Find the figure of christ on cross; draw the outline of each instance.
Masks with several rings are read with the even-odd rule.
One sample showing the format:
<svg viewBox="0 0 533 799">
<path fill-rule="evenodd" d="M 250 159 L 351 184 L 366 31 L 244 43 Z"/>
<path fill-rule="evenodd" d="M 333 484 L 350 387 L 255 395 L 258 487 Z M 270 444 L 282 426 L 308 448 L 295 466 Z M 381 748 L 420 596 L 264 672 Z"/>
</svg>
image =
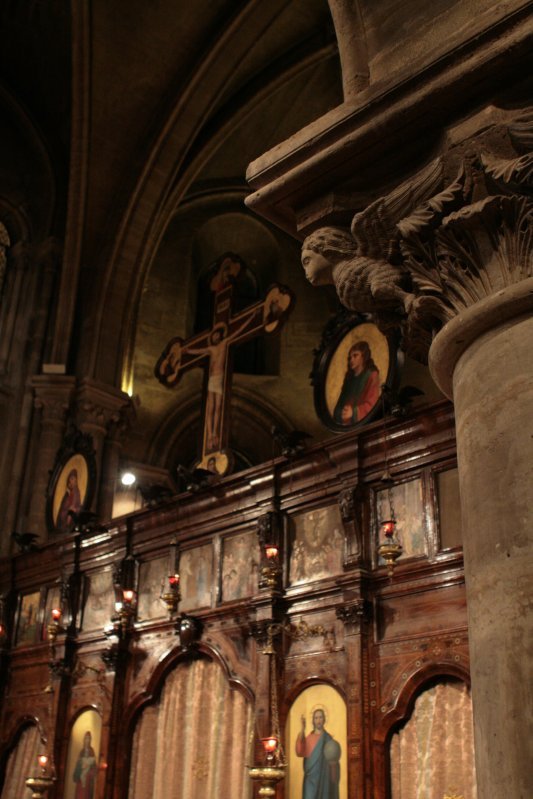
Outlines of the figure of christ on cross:
<svg viewBox="0 0 533 799">
<path fill-rule="evenodd" d="M 231 302 L 232 286 L 225 284 L 216 290 L 213 327 L 187 340 L 176 337 L 169 342 L 159 358 L 155 368 L 155 376 L 165 386 L 171 388 L 178 383 L 183 373 L 207 360 L 208 368 L 203 438 L 200 466 L 221 474 L 227 472 L 230 462 L 226 450 L 228 434 L 227 420 L 231 385 L 228 376 L 230 372 L 229 348 L 233 344 L 242 343 L 261 333 L 269 334 L 280 328 L 295 302 L 292 293 L 285 287 L 275 284 L 268 291 L 265 299 L 250 306 L 232 317 L 231 312 Z"/>
<path fill-rule="evenodd" d="M 250 323 L 250 313 L 240 326 L 229 335 L 226 324 L 222 322 L 214 326 L 209 338 L 209 344 L 202 348 L 194 348 L 190 346 L 186 349 L 191 355 L 209 356 L 209 365 L 206 404 L 205 419 L 205 448 L 207 452 L 212 452 L 219 446 L 224 394 L 224 386 L 228 361 L 228 346 L 239 337 Z"/>
</svg>

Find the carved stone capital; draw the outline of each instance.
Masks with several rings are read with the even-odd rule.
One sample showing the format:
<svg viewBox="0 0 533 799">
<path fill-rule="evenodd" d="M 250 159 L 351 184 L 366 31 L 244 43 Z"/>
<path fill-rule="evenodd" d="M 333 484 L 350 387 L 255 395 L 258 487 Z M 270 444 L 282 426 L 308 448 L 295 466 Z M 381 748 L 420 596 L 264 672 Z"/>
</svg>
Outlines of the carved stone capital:
<svg viewBox="0 0 533 799">
<path fill-rule="evenodd" d="M 32 378 L 32 386 L 34 390 L 34 407 L 41 411 L 43 422 L 55 422 L 63 424 L 70 406 L 71 399 L 73 395 L 75 384 L 75 378 L 70 376 L 62 375 L 39 375 Z"/>
<path fill-rule="evenodd" d="M 376 200 L 354 216 L 350 228 L 322 227 L 310 234 L 302 244 L 302 263 L 310 281 L 316 285 L 333 282 L 340 300 L 346 308 L 361 313 L 372 312 L 382 330 L 395 326 L 401 330 L 403 350 L 418 360 L 427 362 L 429 349 L 436 334 L 456 316 L 500 292 L 533 276 L 533 203 L 531 198 L 533 179 L 533 109 L 527 109 L 504 118 L 493 113 L 494 125 L 481 127 L 473 137 L 453 146 L 387 195 Z"/>
<path fill-rule="evenodd" d="M 402 241 L 402 251 L 416 291 L 416 296 L 409 310 L 404 326 L 405 349 L 420 360 L 425 359 L 435 333 L 451 320 L 468 309 L 507 288 L 533 276 L 533 202 L 528 198 L 517 194 L 505 195 L 488 195 L 477 202 L 464 205 L 444 218 L 431 237 L 422 230 L 409 232 Z"/>
<path fill-rule="evenodd" d="M 118 430 L 126 430 L 132 411 L 132 403 L 127 394 L 111 386 L 100 384 L 90 380 L 83 380 L 79 386 L 76 398 L 76 414 L 78 422 L 81 428 L 89 429 L 96 434 L 104 435 L 109 434 L 116 435 Z"/>
</svg>

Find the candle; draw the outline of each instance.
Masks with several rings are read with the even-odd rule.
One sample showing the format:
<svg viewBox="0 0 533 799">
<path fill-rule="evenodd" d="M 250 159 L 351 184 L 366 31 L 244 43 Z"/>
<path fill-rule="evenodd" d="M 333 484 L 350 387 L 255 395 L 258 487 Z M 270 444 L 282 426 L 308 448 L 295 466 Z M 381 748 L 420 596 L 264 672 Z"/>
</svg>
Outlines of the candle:
<svg viewBox="0 0 533 799">
<path fill-rule="evenodd" d="M 269 559 L 273 559 L 277 557 L 278 553 L 278 547 L 274 545 L 266 545 L 265 550 L 266 557 Z"/>
<path fill-rule="evenodd" d="M 51 610 L 51 614 L 53 622 L 59 622 L 59 621 L 61 617 L 62 613 L 61 609 L 56 607 Z"/>
<path fill-rule="evenodd" d="M 269 736 L 269 737 L 262 739 L 263 746 L 266 753 L 271 754 L 277 749 L 278 743 L 277 737 L 273 735 Z"/>
<path fill-rule="evenodd" d="M 169 576 L 169 583 L 171 587 L 172 588 L 177 587 L 179 584 L 180 578 L 179 574 L 173 574 Z"/>
</svg>

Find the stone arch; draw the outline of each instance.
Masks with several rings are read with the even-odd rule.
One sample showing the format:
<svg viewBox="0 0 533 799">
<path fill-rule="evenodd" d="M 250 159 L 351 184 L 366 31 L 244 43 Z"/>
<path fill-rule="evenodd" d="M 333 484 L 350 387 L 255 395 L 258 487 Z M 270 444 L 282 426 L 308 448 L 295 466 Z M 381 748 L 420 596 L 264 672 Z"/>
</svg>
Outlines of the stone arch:
<svg viewBox="0 0 533 799">
<path fill-rule="evenodd" d="M 273 457 L 273 444 L 270 430 L 274 425 L 283 430 L 293 429 L 293 425 L 288 418 L 273 406 L 255 393 L 239 386 L 234 388 L 232 394 L 232 419 L 233 447 L 253 464 L 261 463 Z M 201 393 L 195 392 L 187 401 L 179 404 L 170 411 L 151 439 L 147 452 L 147 459 L 150 464 L 169 469 L 175 467 L 175 453 L 180 452 L 181 464 L 191 463 L 197 454 L 197 442 L 200 436 L 201 412 Z"/>
<path fill-rule="evenodd" d="M 38 719 L 32 716 L 27 715 L 16 720 L 5 747 L 0 754 L 0 792 L 5 799 L 16 799 L 25 792 L 25 780 L 37 766 L 37 756 L 44 748 L 46 744 L 44 733 Z"/>
</svg>

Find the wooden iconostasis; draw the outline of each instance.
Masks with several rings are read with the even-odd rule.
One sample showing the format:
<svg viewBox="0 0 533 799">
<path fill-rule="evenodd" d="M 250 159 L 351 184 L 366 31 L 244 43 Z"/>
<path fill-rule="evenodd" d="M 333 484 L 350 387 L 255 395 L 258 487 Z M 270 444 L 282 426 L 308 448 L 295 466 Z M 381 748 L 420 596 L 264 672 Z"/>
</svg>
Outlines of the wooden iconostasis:
<svg viewBox="0 0 533 799">
<path fill-rule="evenodd" d="M 427 787 L 423 761 L 411 747 L 425 724 L 445 724 L 443 706 L 465 729 L 462 753 L 471 751 L 468 647 L 453 413 L 448 401 L 416 409 L 407 419 L 387 422 L 387 442 L 379 419 L 360 432 L 340 435 L 289 459 L 284 457 L 216 481 L 202 491 L 184 493 L 156 508 L 146 508 L 118 520 L 110 530 L 87 535 L 59 534 L 41 549 L 2 562 L 3 606 L 8 632 L 1 651 L 2 695 L 0 731 L 0 773 L 5 797 L 14 797 L 44 746 L 53 759 L 57 778 L 50 795 L 81 798 L 163 796 L 168 780 L 181 781 L 179 795 L 251 796 L 247 767 L 258 755 L 257 738 L 271 733 L 270 658 L 275 657 L 279 719 L 288 764 L 278 797 L 301 796 L 301 760 L 295 748 L 303 714 L 309 733 L 316 708 L 324 710 L 325 727 L 337 743 L 340 797 L 405 799 L 405 784 L 417 784 L 417 798 Z M 391 492 L 403 551 L 391 578 L 377 554 L 381 521 L 388 516 L 390 496 L 382 481 L 386 458 L 394 480 Z M 130 625 L 117 638 L 116 605 L 124 558 L 133 559 L 137 606 Z M 170 618 L 162 596 L 167 589 L 171 556 L 179 569 L 182 596 L 176 616 Z M 278 537 L 280 574 L 271 586 L 265 581 L 265 537 Z M 457 774 L 435 767 L 443 791 L 472 779 L 471 753 Z M 51 609 L 60 603 L 63 615 L 53 650 L 47 636 Z M 81 757 L 91 789 L 79 790 L 74 776 Z M 412 772 L 403 774 L 398 764 L 410 760 Z M 452 746 L 458 740 L 445 730 Z"/>
</svg>

